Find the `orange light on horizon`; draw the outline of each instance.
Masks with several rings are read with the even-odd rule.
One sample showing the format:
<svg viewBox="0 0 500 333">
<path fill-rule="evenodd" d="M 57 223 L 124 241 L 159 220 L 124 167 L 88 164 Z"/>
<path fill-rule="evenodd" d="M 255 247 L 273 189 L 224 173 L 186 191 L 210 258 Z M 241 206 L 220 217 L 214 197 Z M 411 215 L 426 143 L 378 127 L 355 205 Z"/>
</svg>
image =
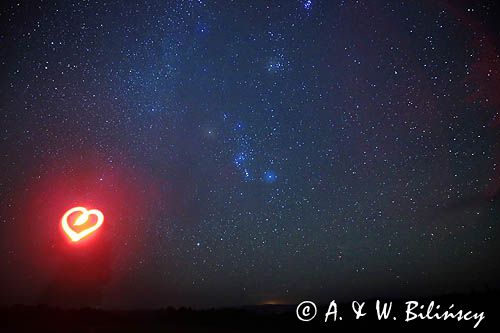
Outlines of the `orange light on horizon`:
<svg viewBox="0 0 500 333">
<path fill-rule="evenodd" d="M 84 207 L 75 207 L 68 210 L 63 216 L 61 220 L 61 224 L 64 231 L 71 241 L 76 242 L 80 240 L 94 232 L 103 224 L 104 217 L 101 211 L 97 209 L 92 209 L 88 210 Z M 78 232 L 73 229 L 69 224 L 68 219 L 72 214 L 80 211 L 80 214 L 75 220 L 72 224 L 72 226 L 81 226 L 89 221 L 90 216 L 95 215 L 97 219 L 95 224 Z"/>
</svg>

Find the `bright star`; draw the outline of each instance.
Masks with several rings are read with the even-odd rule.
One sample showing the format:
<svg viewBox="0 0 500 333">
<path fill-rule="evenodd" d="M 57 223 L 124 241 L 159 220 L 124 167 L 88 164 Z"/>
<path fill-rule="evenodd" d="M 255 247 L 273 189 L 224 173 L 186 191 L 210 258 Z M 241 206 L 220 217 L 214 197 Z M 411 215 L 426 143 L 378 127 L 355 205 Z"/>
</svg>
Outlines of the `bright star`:
<svg viewBox="0 0 500 333">
<path fill-rule="evenodd" d="M 277 176 L 275 172 L 271 170 L 267 170 L 264 174 L 263 178 L 265 182 L 269 183 L 273 183 L 277 180 Z"/>
</svg>

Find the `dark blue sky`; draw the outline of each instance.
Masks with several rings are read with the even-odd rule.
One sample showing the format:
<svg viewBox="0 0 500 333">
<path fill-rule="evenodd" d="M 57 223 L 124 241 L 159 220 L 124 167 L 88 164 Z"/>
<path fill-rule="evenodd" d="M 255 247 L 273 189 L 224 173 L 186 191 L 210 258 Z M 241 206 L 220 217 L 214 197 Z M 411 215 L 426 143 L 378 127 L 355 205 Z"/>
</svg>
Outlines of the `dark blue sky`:
<svg viewBox="0 0 500 333">
<path fill-rule="evenodd" d="M 66 260 L 57 227 L 65 208 L 88 202 L 106 215 L 106 261 L 94 263 L 105 276 L 86 283 L 100 289 L 96 303 L 116 307 L 151 307 L 171 305 L 234 305 L 319 299 L 449 293 L 498 287 L 499 146 L 499 34 L 493 27 L 498 11 L 494 1 L 473 2 L 302 1 L 150 1 L 146 3 L 75 1 L 12 3 L 3 5 L 0 18 L 0 111 L 1 115 L 0 234 L 0 259 L 4 266 L 0 286 L 3 303 L 38 303 Z"/>
</svg>

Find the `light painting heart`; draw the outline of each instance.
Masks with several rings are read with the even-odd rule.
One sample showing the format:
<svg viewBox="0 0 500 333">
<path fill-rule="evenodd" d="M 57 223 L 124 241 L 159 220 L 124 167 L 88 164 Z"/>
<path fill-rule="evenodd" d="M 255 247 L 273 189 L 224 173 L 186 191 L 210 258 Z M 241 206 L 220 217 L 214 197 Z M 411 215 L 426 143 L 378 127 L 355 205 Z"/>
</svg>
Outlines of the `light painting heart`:
<svg viewBox="0 0 500 333">
<path fill-rule="evenodd" d="M 74 207 L 67 211 L 63 216 L 61 220 L 62 227 L 64 231 L 71 241 L 76 242 L 91 234 L 101 227 L 104 221 L 104 217 L 101 211 L 97 209 L 92 209 L 88 210 L 84 207 Z M 78 232 L 73 229 L 72 226 L 82 226 L 89 221 L 92 215 L 95 215 L 97 219 L 96 223 Z M 80 214 L 75 220 L 71 227 L 67 219 L 73 214 L 79 212 Z"/>
</svg>

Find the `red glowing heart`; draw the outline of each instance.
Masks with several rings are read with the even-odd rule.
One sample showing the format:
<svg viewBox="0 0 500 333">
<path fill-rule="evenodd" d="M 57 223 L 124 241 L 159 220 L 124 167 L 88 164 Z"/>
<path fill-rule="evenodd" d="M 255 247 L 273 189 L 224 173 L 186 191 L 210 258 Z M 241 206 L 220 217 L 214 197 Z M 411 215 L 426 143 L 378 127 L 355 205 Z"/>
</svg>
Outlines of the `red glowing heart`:
<svg viewBox="0 0 500 333">
<path fill-rule="evenodd" d="M 63 216 L 61 220 L 62 227 L 64 231 L 71 240 L 71 241 L 76 242 L 96 231 L 103 224 L 104 218 L 102 212 L 97 209 L 88 210 L 84 207 L 74 207 L 67 211 Z M 72 214 L 77 212 L 81 213 L 77 217 L 72 224 L 72 226 L 81 226 L 87 223 L 92 215 L 96 216 L 97 220 L 96 223 L 90 226 L 79 231 L 75 231 L 69 224 L 68 219 Z"/>
</svg>

